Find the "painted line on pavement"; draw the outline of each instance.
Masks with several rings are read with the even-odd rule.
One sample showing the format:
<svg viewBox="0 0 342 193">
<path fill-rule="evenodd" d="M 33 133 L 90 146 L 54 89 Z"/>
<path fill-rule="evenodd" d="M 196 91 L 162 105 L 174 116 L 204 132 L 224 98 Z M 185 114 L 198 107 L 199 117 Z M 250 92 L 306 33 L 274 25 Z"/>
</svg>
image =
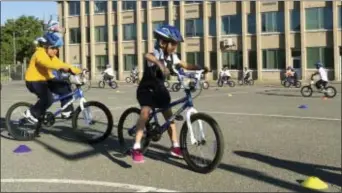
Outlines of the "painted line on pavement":
<svg viewBox="0 0 342 193">
<path fill-rule="evenodd" d="M 208 111 L 201 111 L 211 114 L 216 114 L 233 115 L 251 116 L 272 117 L 283 118 L 301 119 L 321 120 L 328 121 L 340 121 L 342 120 L 337 118 L 319 117 L 311 117 L 293 116 L 286 115 L 272 114 L 260 114 L 246 113 L 242 113 L 226 112 Z"/>
<path fill-rule="evenodd" d="M 1 183 L 44 183 L 65 184 L 69 184 L 84 185 L 103 186 L 117 188 L 130 189 L 135 190 L 141 192 L 153 191 L 160 192 L 177 192 L 173 190 L 155 188 L 155 187 L 144 186 L 128 184 L 100 181 L 81 180 L 63 179 L 1 179 Z"/>
</svg>

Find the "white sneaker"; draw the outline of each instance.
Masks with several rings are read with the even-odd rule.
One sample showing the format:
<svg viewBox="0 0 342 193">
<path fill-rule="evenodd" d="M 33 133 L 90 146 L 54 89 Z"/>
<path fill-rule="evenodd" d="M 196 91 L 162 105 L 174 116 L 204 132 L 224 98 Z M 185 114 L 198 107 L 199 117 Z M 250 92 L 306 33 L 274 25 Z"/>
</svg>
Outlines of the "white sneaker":
<svg viewBox="0 0 342 193">
<path fill-rule="evenodd" d="M 38 123 L 38 119 L 37 119 L 31 114 L 30 110 L 26 110 L 23 115 L 30 123 L 34 124 Z"/>
</svg>

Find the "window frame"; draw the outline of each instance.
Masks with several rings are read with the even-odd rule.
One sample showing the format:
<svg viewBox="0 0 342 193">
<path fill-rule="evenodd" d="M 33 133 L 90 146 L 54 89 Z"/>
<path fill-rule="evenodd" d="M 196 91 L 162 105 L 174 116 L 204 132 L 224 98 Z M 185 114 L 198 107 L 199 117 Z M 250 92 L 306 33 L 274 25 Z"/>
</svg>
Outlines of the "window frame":
<svg viewBox="0 0 342 193">
<path fill-rule="evenodd" d="M 286 64 L 285 51 L 284 49 L 263 49 L 262 52 L 262 60 L 263 62 L 262 67 L 263 71 L 271 71 L 278 70 L 276 71 L 282 70 L 286 68 Z M 273 66 L 275 68 L 268 68 L 269 64 L 268 63 L 269 61 L 267 60 L 268 55 L 267 54 L 270 52 L 274 52 L 275 54 L 275 58 L 274 58 L 276 61 Z M 266 58 L 265 57 L 266 54 Z M 283 63 L 280 63 L 281 62 Z"/>
<path fill-rule="evenodd" d="M 107 26 L 96 26 L 94 27 L 95 41 L 97 43 L 103 43 L 108 42 L 108 35 Z M 103 36 L 103 40 L 101 37 L 101 34 L 102 30 L 104 32 Z"/>
<path fill-rule="evenodd" d="M 72 44 L 80 44 L 81 42 L 81 29 L 79 28 L 69 28 L 69 43 Z M 75 38 L 76 38 L 76 41 L 74 41 L 72 40 L 74 39 Z M 75 37 L 73 39 L 73 36 Z"/>
<path fill-rule="evenodd" d="M 186 37 L 190 37 L 188 38 L 195 37 L 203 37 L 204 33 L 203 26 L 203 19 L 201 18 L 190 18 L 185 20 L 185 33 Z M 190 28 L 188 25 L 191 21 L 192 23 L 190 24 L 192 24 Z M 191 31 L 191 35 L 189 32 L 190 30 L 188 29 L 192 29 Z M 199 24 L 200 26 L 200 27 L 198 26 Z"/>
<path fill-rule="evenodd" d="M 241 35 L 242 33 L 242 15 L 240 14 L 236 14 L 234 15 L 225 15 L 221 16 L 221 31 L 222 35 Z M 234 22 L 238 22 L 239 23 L 234 23 Z M 227 27 L 227 32 L 226 30 Z"/>
<path fill-rule="evenodd" d="M 136 23 L 131 23 L 129 24 L 125 24 L 121 25 L 123 26 L 123 41 L 135 41 L 137 38 L 137 28 Z M 128 37 L 127 36 L 129 35 L 128 31 L 126 34 L 126 32 L 128 26 L 132 26 L 134 32 Z M 125 39 L 127 38 L 125 37 L 130 38 L 131 36 L 131 39 Z"/>
<path fill-rule="evenodd" d="M 230 51 L 226 51 L 222 52 L 222 66 L 228 66 L 229 70 L 241 70 L 243 66 L 243 54 L 241 50 L 228 50 Z M 235 62 L 235 67 L 232 67 L 232 63 L 233 59 Z M 233 56 L 233 58 L 230 57 Z"/>
</svg>

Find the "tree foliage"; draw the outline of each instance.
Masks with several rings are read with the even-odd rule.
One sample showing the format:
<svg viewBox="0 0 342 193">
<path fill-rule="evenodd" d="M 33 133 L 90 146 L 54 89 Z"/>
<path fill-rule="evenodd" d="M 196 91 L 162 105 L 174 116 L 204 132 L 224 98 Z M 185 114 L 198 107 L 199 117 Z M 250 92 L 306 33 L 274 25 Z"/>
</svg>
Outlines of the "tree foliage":
<svg viewBox="0 0 342 193">
<path fill-rule="evenodd" d="M 13 45 L 15 39 L 16 55 L 16 60 L 23 63 L 24 58 L 29 59 L 33 53 L 35 48 L 33 41 L 38 37 L 42 35 L 43 31 L 43 23 L 44 22 L 33 16 L 22 16 L 17 19 L 11 19 L 7 20 L 5 24 L 1 28 L 1 34 L 0 38 L 1 44 L 1 65 L 6 64 L 13 64 L 14 57 L 13 53 L 14 49 Z M 15 34 L 15 36 L 12 35 Z"/>
</svg>

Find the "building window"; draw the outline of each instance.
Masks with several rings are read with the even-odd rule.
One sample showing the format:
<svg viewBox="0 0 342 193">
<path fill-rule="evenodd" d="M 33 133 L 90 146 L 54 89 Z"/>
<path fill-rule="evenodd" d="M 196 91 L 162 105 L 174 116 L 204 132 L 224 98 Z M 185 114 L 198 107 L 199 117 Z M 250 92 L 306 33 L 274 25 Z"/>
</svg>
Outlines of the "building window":
<svg viewBox="0 0 342 193">
<path fill-rule="evenodd" d="M 178 29 L 180 30 L 180 21 L 179 20 L 175 20 L 174 22 L 174 26 Z"/>
<path fill-rule="evenodd" d="M 190 4 L 197 3 L 201 3 L 203 1 L 185 1 L 185 4 Z"/>
<path fill-rule="evenodd" d="M 137 65 L 137 60 L 136 55 L 132 54 L 125 54 L 124 57 L 124 71 L 130 71 L 134 68 L 133 67 Z"/>
<path fill-rule="evenodd" d="M 88 44 L 90 41 L 90 28 L 88 27 L 86 27 L 86 40 Z"/>
<path fill-rule="evenodd" d="M 73 16 L 80 15 L 80 2 L 78 1 L 68 1 L 69 5 L 69 16 Z"/>
<path fill-rule="evenodd" d="M 300 31 L 300 11 L 298 10 L 291 10 L 290 15 L 291 27 L 291 31 Z"/>
<path fill-rule="evenodd" d="M 85 14 L 87 14 L 88 16 L 89 12 L 89 1 L 85 1 Z"/>
<path fill-rule="evenodd" d="M 70 44 L 77 44 L 81 42 L 81 35 L 80 28 L 71 28 L 69 29 L 70 31 Z"/>
<path fill-rule="evenodd" d="M 225 16 L 222 16 L 222 33 L 223 35 L 230 34 L 241 34 L 241 24 L 242 20 L 241 19 L 241 15 L 229 15 Z"/>
<path fill-rule="evenodd" d="M 214 17 L 210 17 L 209 20 L 209 35 L 212 36 L 216 36 L 216 18 Z"/>
<path fill-rule="evenodd" d="M 117 25 L 114 25 L 113 28 L 113 40 L 116 41 L 118 40 L 118 30 Z"/>
<path fill-rule="evenodd" d="M 127 40 L 125 41 L 131 40 L 135 40 L 136 38 L 136 24 L 123 24 L 123 40 Z"/>
<path fill-rule="evenodd" d="M 285 52 L 284 50 L 276 49 L 267 49 L 269 50 L 264 50 L 262 51 L 263 57 L 263 69 L 285 69 Z"/>
<path fill-rule="evenodd" d="M 310 69 L 314 69 L 315 67 L 315 63 L 320 62 L 322 62 L 325 67 L 328 68 L 333 68 L 334 64 L 333 48 L 323 47 L 308 47 L 307 50 L 307 68 Z"/>
<path fill-rule="evenodd" d="M 229 69 L 233 69 L 235 70 L 242 69 L 242 52 L 240 51 L 229 51 L 227 52 L 223 52 L 222 55 L 222 66 L 228 66 Z"/>
<path fill-rule="evenodd" d="M 113 0 L 115 1 L 112 1 L 112 9 L 113 11 L 117 11 L 117 0 Z"/>
<path fill-rule="evenodd" d="M 262 32 L 283 32 L 284 30 L 284 13 L 282 12 L 265 12 L 263 13 L 262 14 Z"/>
<path fill-rule="evenodd" d="M 210 52 L 210 70 L 217 70 L 217 52 Z"/>
<path fill-rule="evenodd" d="M 152 7 L 160 7 L 167 6 L 168 5 L 168 1 L 152 1 Z"/>
<path fill-rule="evenodd" d="M 174 5 L 179 6 L 180 5 L 180 1 L 178 0 L 177 0 L 173 1 L 173 3 Z"/>
<path fill-rule="evenodd" d="M 251 69 L 257 69 L 257 52 L 253 50 L 249 50 L 248 53 L 248 68 Z"/>
<path fill-rule="evenodd" d="M 107 42 L 107 30 L 106 26 L 96 26 L 95 29 L 95 42 Z"/>
<path fill-rule="evenodd" d="M 249 13 L 247 17 L 248 33 L 251 34 L 255 34 L 256 32 L 256 17 L 255 13 Z"/>
<path fill-rule="evenodd" d="M 154 30 L 162 26 L 167 24 L 167 22 L 165 21 L 156 21 L 154 22 L 153 22 L 152 26 L 152 30 Z"/>
<path fill-rule="evenodd" d="M 119 72 L 118 71 L 118 56 L 116 55 L 114 55 L 114 66 L 113 64 L 115 73 Z"/>
<path fill-rule="evenodd" d="M 203 36 L 203 20 L 201 19 L 187 19 L 186 22 L 186 37 Z"/>
<path fill-rule="evenodd" d="M 145 23 L 142 23 L 142 36 L 143 40 L 146 40 L 148 37 L 148 28 L 147 23 L 143 22 Z"/>
<path fill-rule="evenodd" d="M 187 59 L 187 63 L 194 65 L 195 65 L 199 66 L 204 67 L 204 54 L 201 52 L 188 52 L 186 56 L 187 56 L 186 61 Z"/>
<path fill-rule="evenodd" d="M 136 8 L 136 1 L 122 1 L 122 10 L 135 10 Z"/>
<path fill-rule="evenodd" d="M 332 29 L 333 22 L 332 13 L 332 9 L 327 7 L 323 7 L 319 8 L 307 8 L 305 12 L 306 12 L 306 29 L 309 30 L 329 29 Z"/>
<path fill-rule="evenodd" d="M 108 59 L 107 55 L 98 55 L 94 57 L 96 58 L 95 59 L 97 71 L 101 72 L 105 70 L 106 68 L 107 63 L 108 65 Z"/>
<path fill-rule="evenodd" d="M 94 12 L 95 14 L 102 13 L 106 13 L 107 9 L 107 1 L 94 1 Z"/>
<path fill-rule="evenodd" d="M 340 6 L 339 9 L 339 28 L 342 28 L 342 6 Z"/>
<path fill-rule="evenodd" d="M 147 7 L 147 1 L 142 1 L 141 3 L 141 7 L 142 9 L 146 9 Z"/>
</svg>

